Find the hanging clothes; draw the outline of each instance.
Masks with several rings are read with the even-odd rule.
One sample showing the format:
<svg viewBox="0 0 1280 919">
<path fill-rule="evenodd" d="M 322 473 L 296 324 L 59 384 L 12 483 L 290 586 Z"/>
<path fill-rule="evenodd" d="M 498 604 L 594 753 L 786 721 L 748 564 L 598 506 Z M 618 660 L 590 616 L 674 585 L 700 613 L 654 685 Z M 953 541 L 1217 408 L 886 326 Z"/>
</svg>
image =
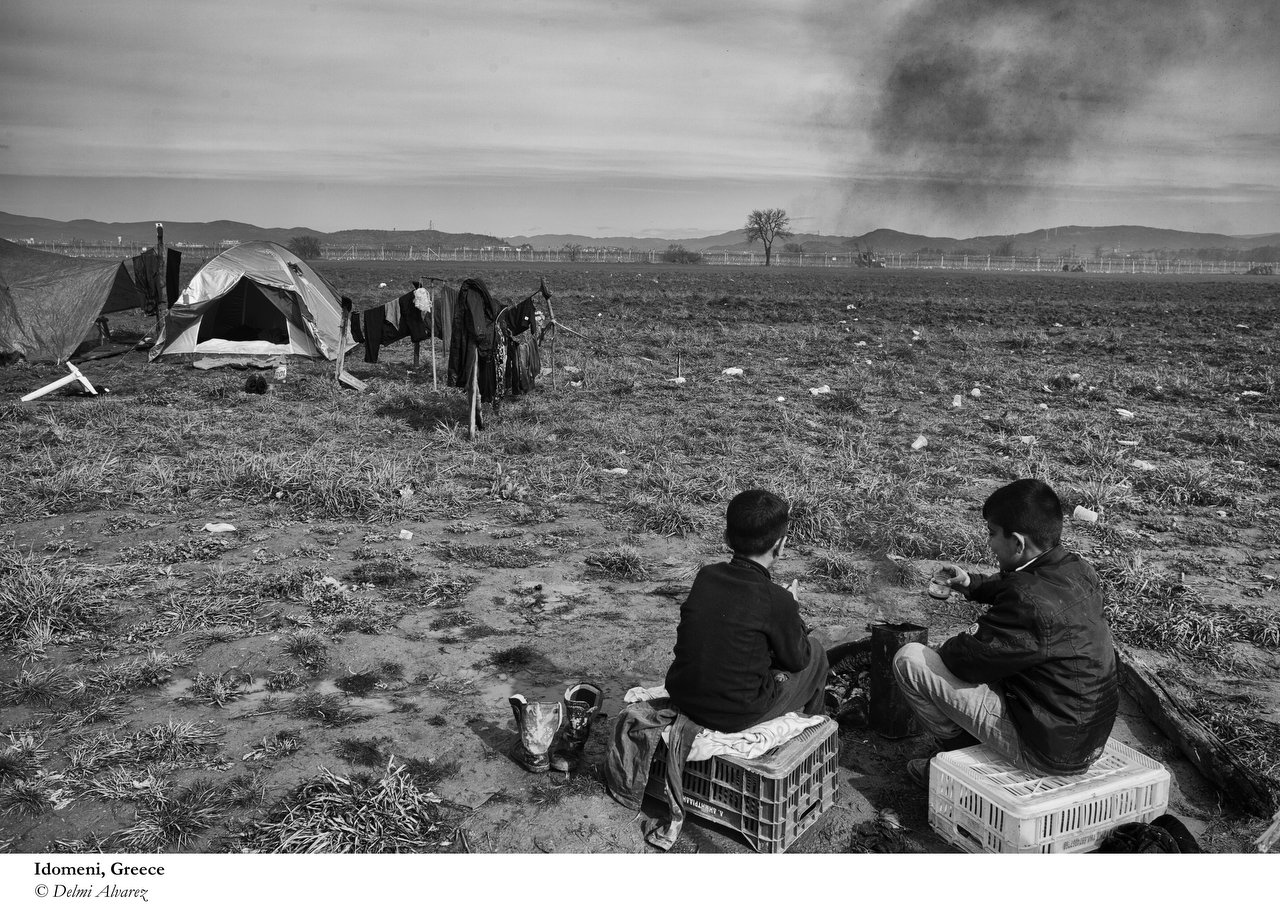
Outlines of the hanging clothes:
<svg viewBox="0 0 1280 919">
<path fill-rule="evenodd" d="M 443 342 L 444 350 L 444 363 L 447 368 L 449 360 L 453 321 L 457 291 L 450 287 L 441 285 L 433 289 L 433 318 L 432 322 L 434 337 L 439 339 Z"/>
<path fill-rule="evenodd" d="M 176 303 L 182 289 L 180 282 L 182 251 L 166 247 L 166 293 L 167 305 L 171 307 Z"/>
<path fill-rule="evenodd" d="M 146 249 L 140 255 L 132 257 L 132 264 L 135 283 L 143 298 L 143 312 L 147 315 L 155 315 L 158 309 L 160 298 L 159 284 L 160 278 L 160 258 L 154 249 Z"/>
<path fill-rule="evenodd" d="M 538 331 L 537 312 L 532 295 L 502 314 L 503 325 L 509 340 L 506 380 L 506 391 L 514 395 L 522 395 L 532 391 L 541 372 L 540 354 L 538 344 Z"/>
<path fill-rule="evenodd" d="M 415 291 L 410 291 L 377 307 L 352 314 L 351 330 L 354 340 L 365 344 L 365 361 L 371 363 L 378 362 L 381 344 L 390 344 L 406 336 L 416 343 L 428 338 L 427 318 L 415 307 Z"/>
<path fill-rule="evenodd" d="M 478 361 L 478 378 L 480 402 L 492 404 L 499 393 L 497 360 L 499 330 L 496 322 L 498 309 L 485 283 L 479 279 L 467 279 L 462 283 L 457 294 L 450 340 L 447 384 L 468 390 L 474 367 Z"/>
</svg>

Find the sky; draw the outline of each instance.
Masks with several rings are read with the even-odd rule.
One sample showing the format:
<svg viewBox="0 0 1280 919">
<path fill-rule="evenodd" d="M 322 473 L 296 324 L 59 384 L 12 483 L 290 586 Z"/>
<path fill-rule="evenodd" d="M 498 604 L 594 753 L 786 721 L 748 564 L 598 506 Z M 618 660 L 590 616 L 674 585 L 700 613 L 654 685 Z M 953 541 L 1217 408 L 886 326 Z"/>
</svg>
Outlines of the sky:
<svg viewBox="0 0 1280 919">
<path fill-rule="evenodd" d="M 144 2 L 133 0 L 3 0 L 0 17 L 0 210 L 28 216 L 129 222 L 235 220 L 267 227 L 434 229 L 512 237 L 547 233 L 692 238 L 739 229 L 752 209 L 784 208 L 796 232 L 854 236 L 878 228 L 957 237 L 1024 232 L 1051 226 L 1132 224 L 1243 235 L 1280 231 L 1280 4 L 1272 0 L 580 0 L 244 0 Z"/>
</svg>

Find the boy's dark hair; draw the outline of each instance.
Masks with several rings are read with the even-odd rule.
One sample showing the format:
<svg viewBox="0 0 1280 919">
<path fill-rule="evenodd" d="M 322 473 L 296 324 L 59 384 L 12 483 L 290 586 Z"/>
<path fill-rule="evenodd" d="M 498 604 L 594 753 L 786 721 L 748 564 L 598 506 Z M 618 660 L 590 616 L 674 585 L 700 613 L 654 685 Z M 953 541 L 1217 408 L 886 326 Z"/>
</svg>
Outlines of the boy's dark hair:
<svg viewBox="0 0 1280 919">
<path fill-rule="evenodd" d="M 1063 509 L 1060 499 L 1051 487 L 1040 479 L 1018 479 L 996 490 L 984 503 L 982 511 L 983 517 L 994 526 L 998 526 L 1006 535 L 1016 532 L 1025 535 L 1040 548 L 1046 550 L 1059 546 L 1063 524 Z"/>
<path fill-rule="evenodd" d="M 741 492 L 730 501 L 726 513 L 725 540 L 736 553 L 753 556 L 766 552 L 786 534 L 789 518 L 789 505 L 784 499 L 766 490 L 754 489 Z"/>
</svg>

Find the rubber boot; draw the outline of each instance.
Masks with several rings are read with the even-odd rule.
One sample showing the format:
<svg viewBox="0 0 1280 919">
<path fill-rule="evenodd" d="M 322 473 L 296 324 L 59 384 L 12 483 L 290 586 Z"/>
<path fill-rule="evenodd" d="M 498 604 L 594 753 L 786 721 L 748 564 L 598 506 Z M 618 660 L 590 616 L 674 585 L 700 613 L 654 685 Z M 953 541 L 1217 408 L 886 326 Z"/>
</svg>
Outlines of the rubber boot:
<svg viewBox="0 0 1280 919">
<path fill-rule="evenodd" d="M 550 767 L 550 751 L 565 720 L 565 706 L 563 702 L 547 703 L 537 702 L 531 703 L 521 694 L 514 694 L 509 699 L 517 725 L 518 741 L 513 751 L 513 758 L 525 769 L 534 773 L 546 773 Z"/>
<path fill-rule="evenodd" d="M 565 691 L 566 723 L 555 752 L 551 759 L 551 768 L 561 772 L 571 772 L 580 765 L 595 714 L 600 710 L 604 699 L 604 691 L 595 684 L 583 682 L 570 687 Z"/>
</svg>

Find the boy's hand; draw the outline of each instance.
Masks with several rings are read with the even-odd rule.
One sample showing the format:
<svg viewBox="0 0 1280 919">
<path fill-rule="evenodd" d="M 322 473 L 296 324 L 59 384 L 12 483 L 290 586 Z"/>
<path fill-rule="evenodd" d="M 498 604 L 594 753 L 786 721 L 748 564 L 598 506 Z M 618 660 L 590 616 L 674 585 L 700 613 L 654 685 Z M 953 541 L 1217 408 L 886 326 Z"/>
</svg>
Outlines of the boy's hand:
<svg viewBox="0 0 1280 919">
<path fill-rule="evenodd" d="M 791 675 L 787 672 L 775 671 L 773 675 L 775 682 L 782 683 L 789 681 Z"/>
<path fill-rule="evenodd" d="M 970 578 L 968 573 L 959 567 L 953 564 L 948 563 L 940 566 L 939 574 L 946 577 L 945 583 L 953 589 L 966 589 L 970 584 Z"/>
<path fill-rule="evenodd" d="M 787 589 L 798 602 L 800 589 L 798 583 L 798 579 L 794 579 L 788 586 Z"/>
</svg>

